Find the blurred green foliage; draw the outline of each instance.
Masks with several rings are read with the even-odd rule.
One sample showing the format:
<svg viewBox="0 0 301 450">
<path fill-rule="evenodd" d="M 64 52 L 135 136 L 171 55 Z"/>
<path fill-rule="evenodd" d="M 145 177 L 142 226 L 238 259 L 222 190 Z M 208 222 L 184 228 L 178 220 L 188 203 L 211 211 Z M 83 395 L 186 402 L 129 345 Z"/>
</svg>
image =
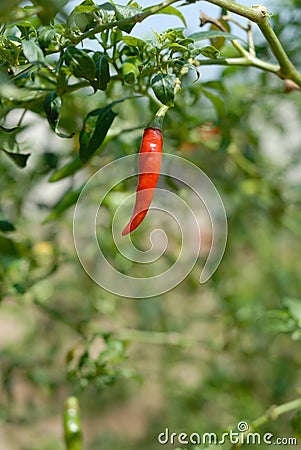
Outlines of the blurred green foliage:
<svg viewBox="0 0 301 450">
<path fill-rule="evenodd" d="M 195 70 L 186 73 L 190 57 L 181 31 L 157 37 L 157 46 L 135 39 L 117 29 L 101 35 L 102 51 L 109 49 L 111 79 L 96 66 L 91 52 L 82 50 L 80 58 L 88 60 L 93 76 L 78 71 L 81 60 L 57 56 L 57 47 L 62 52 L 71 32 L 75 38 L 104 21 L 129 16 L 130 11 L 108 5 L 99 9 L 90 1 L 78 6 L 68 18 L 62 1 L 34 1 L 30 6 L 15 2 L 1 4 L 0 15 L 4 24 L 0 45 L 1 149 L 24 161 L 18 167 L 1 150 L 0 209 L 0 340 L 1 394 L 0 421 L 4 426 L 0 436 L 8 450 L 46 450 L 63 449 L 62 413 L 65 399 L 71 395 L 79 397 L 85 450 L 152 450 L 162 448 L 156 437 L 168 427 L 173 432 L 221 432 L 245 419 L 250 423 L 275 404 L 283 404 L 300 396 L 301 283 L 300 136 L 301 100 L 300 91 L 285 92 L 282 80 L 252 68 L 231 67 L 219 70 L 213 80 L 195 82 Z M 83 184 L 96 170 L 112 160 L 137 152 L 142 130 L 159 106 L 151 90 L 151 75 L 157 71 L 154 60 L 165 66 L 171 44 L 185 47 L 180 52 L 174 74 L 182 77 L 182 89 L 165 121 L 165 151 L 186 157 L 202 169 L 216 185 L 225 204 L 229 226 L 228 244 L 221 264 L 214 276 L 204 285 L 197 283 L 203 255 L 191 274 L 174 290 L 157 298 L 143 300 L 121 299 L 99 288 L 85 273 L 77 260 L 72 237 L 72 208 Z M 116 106 L 117 115 L 109 132 L 84 160 L 79 160 L 80 132 L 90 112 L 126 97 L 131 97 Z M 271 22 L 294 64 L 299 64 L 297 45 L 301 38 L 298 2 L 286 0 L 275 5 Z M 292 436 L 300 430 L 293 411 L 265 422 L 259 431 L 273 433 L 275 437 Z M 110 227 L 102 224 L 102 241 L 107 243 L 106 252 L 119 270 L 126 273 L 132 263 L 122 260 L 110 236 Z M 145 61 L 131 82 L 122 79 L 122 60 L 113 55 L 117 43 L 125 61 Z M 107 196 L 104 206 L 108 224 L 114 212 L 116 196 Z M 131 179 L 117 188 L 122 193 L 132 192 L 136 184 Z M 262 43 L 257 50 L 260 57 L 272 58 Z M 64 100 L 45 105 L 47 95 Z M 137 239 L 142 246 L 146 237 L 142 230 Z M 224 51 L 231 50 L 226 40 Z"/>
</svg>

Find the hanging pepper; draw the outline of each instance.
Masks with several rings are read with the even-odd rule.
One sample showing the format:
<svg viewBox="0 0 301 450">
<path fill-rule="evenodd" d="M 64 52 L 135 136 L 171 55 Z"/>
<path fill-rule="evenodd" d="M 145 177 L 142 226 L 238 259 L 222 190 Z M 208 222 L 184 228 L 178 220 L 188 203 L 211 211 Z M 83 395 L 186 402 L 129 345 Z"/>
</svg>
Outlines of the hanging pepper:
<svg viewBox="0 0 301 450">
<path fill-rule="evenodd" d="M 162 157 L 163 136 L 162 132 L 159 128 L 147 127 L 144 132 L 138 158 L 138 166 L 139 174 L 138 183 L 136 191 L 136 200 L 133 213 L 131 219 L 122 232 L 122 235 L 127 235 L 136 229 L 140 224 L 146 215 L 151 204 L 160 173 L 160 169 Z"/>
<path fill-rule="evenodd" d="M 138 183 L 136 191 L 136 199 L 134 209 L 130 220 L 122 232 L 123 236 L 128 234 L 135 230 L 140 225 L 147 213 L 151 204 L 160 173 L 160 169 L 162 157 L 163 138 L 162 127 L 164 118 L 167 112 L 172 105 L 171 104 L 167 105 L 163 104 L 160 108 L 153 119 L 144 132 L 138 158 L 138 170 L 139 172 Z M 180 88 L 180 80 L 176 79 L 174 83 L 174 89 L 173 96 Z"/>
</svg>

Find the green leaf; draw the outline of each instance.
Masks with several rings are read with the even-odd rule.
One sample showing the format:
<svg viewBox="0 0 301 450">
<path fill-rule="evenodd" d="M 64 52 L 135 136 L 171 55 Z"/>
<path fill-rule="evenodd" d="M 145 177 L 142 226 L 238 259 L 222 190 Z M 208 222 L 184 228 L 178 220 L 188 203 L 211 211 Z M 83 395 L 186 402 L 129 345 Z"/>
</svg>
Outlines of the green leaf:
<svg viewBox="0 0 301 450">
<path fill-rule="evenodd" d="M 20 258 L 20 255 L 19 250 L 16 245 L 14 241 L 5 237 L 1 236 L 0 237 L 0 246 L 1 250 L 0 255 L 0 266 L 1 266 L 6 269 L 16 260 Z"/>
<path fill-rule="evenodd" d="M 31 41 L 22 41 L 22 46 L 24 55 L 28 62 L 33 63 L 38 63 L 36 62 L 44 63 L 44 55 L 42 49 L 35 42 Z"/>
<path fill-rule="evenodd" d="M 65 57 L 65 61 L 70 70 L 75 77 L 80 78 L 84 78 L 90 80 L 94 80 L 96 73 L 96 68 L 95 63 L 92 58 L 88 56 L 86 52 L 77 48 L 74 46 L 70 46 L 66 48 Z"/>
<path fill-rule="evenodd" d="M 187 47 L 183 46 L 180 44 L 175 42 L 175 43 L 170 44 L 167 46 L 166 46 L 167 48 L 172 49 L 173 54 L 175 52 L 179 52 L 183 53 L 187 52 Z"/>
<path fill-rule="evenodd" d="M 89 113 L 86 117 L 80 135 L 80 156 L 78 156 L 61 168 L 54 172 L 49 181 L 51 182 L 55 182 L 71 175 L 83 168 L 84 164 L 89 160 L 101 145 L 113 121 L 117 114 L 111 110 L 114 105 L 124 101 L 120 100 L 112 103 L 103 108 L 97 109 Z"/>
<path fill-rule="evenodd" d="M 136 81 L 140 73 L 138 66 L 139 62 L 138 60 L 131 59 L 126 61 L 123 65 L 121 70 L 123 79 L 126 84 L 134 84 Z"/>
<path fill-rule="evenodd" d="M 141 8 L 131 5 L 124 6 L 122 5 L 115 4 L 116 14 L 116 18 L 119 20 L 125 19 L 133 17 L 142 12 Z M 130 33 L 136 23 L 134 20 L 133 23 L 131 23 L 118 27 L 123 31 Z"/>
<path fill-rule="evenodd" d="M 242 39 L 235 35 L 231 33 L 227 33 L 220 30 L 209 30 L 209 31 L 193 33 L 192 35 L 188 36 L 189 38 L 194 40 L 195 41 L 200 41 L 208 39 L 213 39 L 217 38 L 222 37 L 226 39 L 232 40 L 234 39 L 243 41 L 242 40 Z"/>
<path fill-rule="evenodd" d="M 11 152 L 4 149 L 3 150 L 10 158 L 19 168 L 23 168 L 26 167 L 27 161 L 30 155 L 31 154 L 24 154 Z"/>
<path fill-rule="evenodd" d="M 83 168 L 83 163 L 78 156 L 64 166 L 57 170 L 53 173 L 49 180 L 51 182 L 55 182 L 74 174 L 75 173 L 79 170 Z"/>
<path fill-rule="evenodd" d="M 49 215 L 44 219 L 43 223 L 48 223 L 58 218 L 70 207 L 74 205 L 77 201 L 82 190 L 83 186 L 81 186 L 81 187 L 75 190 L 69 189 L 63 194 L 52 209 Z"/>
<path fill-rule="evenodd" d="M 97 24 L 97 20 L 99 16 L 99 7 L 91 0 L 85 0 L 79 5 L 75 7 L 71 13 L 67 23 L 69 27 L 74 23 L 78 27 L 81 32 L 84 32 L 92 28 Z"/>
<path fill-rule="evenodd" d="M 8 232 L 15 231 L 15 227 L 12 223 L 8 221 L 4 218 L 1 215 L 0 217 L 0 231 L 3 232 Z"/>
<path fill-rule="evenodd" d="M 62 101 L 60 97 L 55 93 L 57 92 L 52 92 L 52 93 L 46 96 L 44 103 L 44 109 L 46 113 L 48 121 L 53 131 L 55 131 L 58 122 L 60 110 L 61 109 Z"/>
<path fill-rule="evenodd" d="M 210 39 L 211 45 L 212 45 L 219 50 L 222 48 L 226 40 L 224 37 L 217 37 Z M 230 32 L 230 27 L 229 22 L 220 17 L 218 20 L 223 25 L 224 29 L 228 32 Z M 215 24 L 211 24 L 210 29 L 211 30 L 218 30 L 218 28 Z"/>
<path fill-rule="evenodd" d="M 61 98 L 58 96 L 56 92 L 52 92 L 52 93 L 48 95 L 45 99 L 44 104 L 44 109 L 46 113 L 48 121 L 52 130 L 60 137 L 63 138 L 71 138 L 74 134 L 75 133 L 67 134 L 61 132 L 57 129 L 62 102 Z"/>
<path fill-rule="evenodd" d="M 176 16 L 181 20 L 185 27 L 187 27 L 187 24 L 185 19 L 181 12 L 176 8 L 172 6 L 168 6 L 158 12 L 158 14 L 176 15 L 174 16 Z M 148 9 L 147 7 L 146 10 Z M 144 10 L 145 12 L 145 9 Z"/>
<path fill-rule="evenodd" d="M 128 46 L 137 47 L 141 50 L 143 50 L 147 44 L 144 40 L 131 36 L 123 36 L 122 39 Z"/>
<path fill-rule="evenodd" d="M 287 309 L 290 315 L 294 320 L 299 327 L 301 327 L 301 300 L 297 299 L 290 298 L 286 298 L 283 303 L 284 303 L 284 305 Z"/>
<path fill-rule="evenodd" d="M 108 2 L 106 2 L 100 5 L 97 5 L 99 10 L 110 11 L 114 11 L 115 13 L 116 9 L 115 6 L 112 4 Z"/>
<path fill-rule="evenodd" d="M 93 87 L 97 90 L 97 89 L 105 91 L 110 80 L 110 75 L 108 57 L 100 52 L 95 52 L 93 56 L 93 59 L 95 64 L 96 70 L 96 74 L 95 76 L 96 80 L 91 83 Z"/>
<path fill-rule="evenodd" d="M 43 48 L 48 48 L 54 39 L 56 32 L 52 27 L 48 27 L 46 26 L 42 28 L 42 29 L 39 33 L 38 37 L 38 41 L 39 45 Z"/>
<path fill-rule="evenodd" d="M 114 119 L 118 115 L 112 109 L 112 107 L 116 101 L 108 106 L 91 111 L 86 117 L 79 137 L 80 145 L 79 155 L 82 162 L 84 163 L 88 161 L 102 144 L 111 125 Z"/>
<path fill-rule="evenodd" d="M 21 33 L 21 38 L 26 40 L 30 40 L 30 35 L 35 32 L 31 22 L 24 20 L 23 21 L 19 21 L 16 23 L 16 27 L 18 28 Z"/>
<path fill-rule="evenodd" d="M 151 83 L 154 92 L 159 101 L 165 105 L 169 106 L 173 106 L 174 102 L 174 86 L 175 76 L 167 74 L 159 74 L 154 76 Z"/>
<path fill-rule="evenodd" d="M 213 46 L 209 45 L 209 46 L 204 47 L 200 49 L 199 49 L 201 54 L 207 57 L 212 59 L 216 59 L 219 57 L 220 53 L 218 49 L 217 49 Z"/>
</svg>

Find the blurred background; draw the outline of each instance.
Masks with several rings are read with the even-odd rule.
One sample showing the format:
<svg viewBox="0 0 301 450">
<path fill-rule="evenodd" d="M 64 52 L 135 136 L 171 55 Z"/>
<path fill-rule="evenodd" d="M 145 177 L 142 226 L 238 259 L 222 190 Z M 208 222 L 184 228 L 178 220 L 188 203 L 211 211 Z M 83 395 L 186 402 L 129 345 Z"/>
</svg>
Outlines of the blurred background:
<svg viewBox="0 0 301 450">
<path fill-rule="evenodd" d="M 86 167 L 74 176 L 52 183 L 48 182 L 52 173 L 78 151 L 77 135 L 71 139 L 60 139 L 50 130 L 45 116 L 33 111 L 27 113 L 19 139 L 25 152 L 33 153 L 25 169 L 17 168 L 1 153 L 0 203 L 0 288 L 1 292 L 0 317 L 0 448 L 4 450 L 64 450 L 62 418 L 65 399 L 72 394 L 79 398 L 85 450 L 154 450 L 162 447 L 157 440 L 158 434 L 168 428 L 173 432 L 222 432 L 242 420 L 253 421 L 274 405 L 282 404 L 300 397 L 301 381 L 300 339 L 301 329 L 300 275 L 301 271 L 300 213 L 301 169 L 301 91 L 286 92 L 283 81 L 272 75 L 253 69 L 200 67 L 201 79 L 196 82 L 193 73 L 183 83 L 183 93 L 179 95 L 165 122 L 164 151 L 185 157 L 203 170 L 217 187 L 226 208 L 229 230 L 226 251 L 218 270 L 205 285 L 198 283 L 203 254 L 192 272 L 178 287 L 161 296 L 145 300 L 124 299 L 102 290 L 86 275 L 77 258 L 72 237 L 73 197 L 63 204 L 58 202 L 66 192 L 74 193 L 97 169 L 117 158 L 134 153 L 139 147 L 142 129 L 153 114 L 146 103 L 133 100 L 120 106 L 107 143 Z M 269 1 L 272 25 L 292 61 L 300 68 L 300 7 L 297 1 Z M 104 101 L 104 92 L 88 96 L 86 90 L 66 95 L 60 126 L 69 133 L 79 128 L 85 115 Z M 131 33 L 135 36 L 153 40 L 152 31 L 181 26 L 179 19 L 161 15 L 137 25 Z M 218 17 L 219 9 L 204 2 L 197 2 L 181 8 L 188 24 L 188 34 L 199 31 L 199 11 Z M 276 437 L 293 436 L 291 421 L 294 412 L 290 411 L 262 425 L 260 432 L 272 432 Z M 121 257 L 110 239 L 110 229 L 104 224 L 101 229 L 103 242 L 108 242 L 106 251 L 117 268 L 126 274 L 133 266 Z M 264 40 L 255 28 L 256 54 L 263 59 L 273 60 Z M 113 195 L 107 198 L 105 205 L 107 221 L 111 221 L 115 208 Z M 14 126 L 23 111 L 15 109 L 8 116 L 5 126 Z M 137 241 L 142 247 L 150 230 L 147 226 L 137 233 Z M 121 192 L 134 192 L 135 180 L 122 185 Z M 234 24 L 232 32 L 241 35 L 242 31 Z M 78 2 L 69 2 L 66 8 L 71 10 Z M 143 277 L 148 274 L 147 265 L 143 265 Z M 176 258 L 171 249 L 166 258 Z M 232 52 L 228 43 L 222 51 Z M 132 127 L 130 133 L 120 131 Z M 141 6 L 153 3 L 144 1 Z"/>
</svg>

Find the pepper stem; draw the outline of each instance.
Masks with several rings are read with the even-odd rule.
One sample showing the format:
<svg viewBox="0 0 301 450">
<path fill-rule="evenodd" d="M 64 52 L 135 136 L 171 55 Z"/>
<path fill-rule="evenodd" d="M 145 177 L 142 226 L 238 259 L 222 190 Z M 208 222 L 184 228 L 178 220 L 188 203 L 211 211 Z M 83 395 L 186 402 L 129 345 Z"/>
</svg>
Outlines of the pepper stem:
<svg viewBox="0 0 301 450">
<path fill-rule="evenodd" d="M 156 113 L 154 117 L 148 125 L 147 128 L 150 128 L 159 129 L 161 132 L 162 130 L 164 118 L 166 114 L 170 107 L 166 105 L 162 105 Z"/>
</svg>

